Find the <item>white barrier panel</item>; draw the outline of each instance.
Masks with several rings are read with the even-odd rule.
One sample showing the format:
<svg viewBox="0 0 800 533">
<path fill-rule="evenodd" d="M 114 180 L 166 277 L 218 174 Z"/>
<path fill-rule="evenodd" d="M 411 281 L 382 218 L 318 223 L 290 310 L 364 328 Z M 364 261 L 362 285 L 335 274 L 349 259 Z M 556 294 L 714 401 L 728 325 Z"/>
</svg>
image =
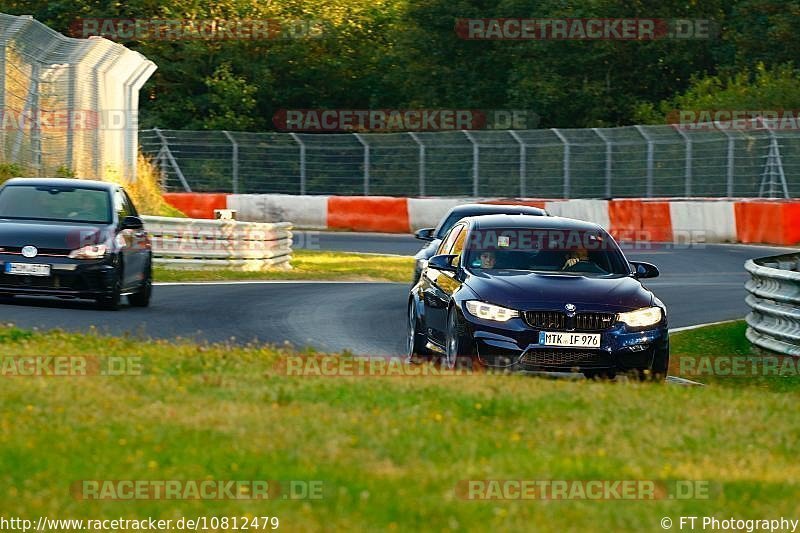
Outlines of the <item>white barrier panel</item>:
<svg viewBox="0 0 800 533">
<path fill-rule="evenodd" d="M 410 227 L 412 232 L 422 228 L 436 227 L 444 215 L 452 208 L 458 205 L 475 202 L 474 200 L 451 198 L 424 198 L 422 199 L 410 198 L 407 201 L 407 205 Z"/>
<path fill-rule="evenodd" d="M 328 196 L 307 196 L 268 194 L 262 195 L 244 194 L 242 195 L 228 195 L 227 200 L 227 208 L 238 210 L 238 219 L 243 221 L 256 222 L 268 222 L 291 221 L 294 227 L 313 229 L 327 229 L 328 201 Z"/>
<path fill-rule="evenodd" d="M 608 206 L 608 201 L 604 200 L 589 200 L 577 199 L 575 200 L 545 202 L 546 209 L 551 215 L 587 221 L 595 223 L 607 230 L 610 228 L 610 222 Z"/>
<path fill-rule="evenodd" d="M 670 215 L 672 224 L 673 238 L 680 242 L 737 242 L 737 234 L 734 201 L 675 201 L 670 203 Z"/>
<path fill-rule="evenodd" d="M 151 237 L 154 264 L 168 268 L 209 269 L 231 268 L 248 271 L 258 271 L 270 268 L 291 268 L 289 263 L 292 250 L 292 226 L 289 222 L 267 223 L 255 223 L 230 220 L 189 219 L 150 216 L 142 216 L 146 228 Z"/>
</svg>

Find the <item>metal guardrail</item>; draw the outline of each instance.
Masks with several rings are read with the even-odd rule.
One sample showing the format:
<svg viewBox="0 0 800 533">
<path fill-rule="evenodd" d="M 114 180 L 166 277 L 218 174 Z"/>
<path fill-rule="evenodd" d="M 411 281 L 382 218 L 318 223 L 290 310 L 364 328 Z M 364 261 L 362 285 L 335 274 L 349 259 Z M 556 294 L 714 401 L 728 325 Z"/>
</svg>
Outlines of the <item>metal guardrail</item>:
<svg viewBox="0 0 800 533">
<path fill-rule="evenodd" d="M 270 223 L 243 222 L 232 220 L 209 220 L 143 216 L 146 230 L 151 234 L 154 264 L 174 269 L 214 269 L 231 268 L 248 271 L 256 271 L 272 268 L 289 269 L 292 249 L 292 224 L 288 222 Z"/>
<path fill-rule="evenodd" d="M 745 299 L 751 310 L 746 319 L 748 327 L 746 333 L 747 339 L 756 346 L 787 355 L 800 357 L 800 253 L 795 253 L 749 260 L 745 264 L 745 268 L 752 276 L 745 286 L 749 293 Z"/>
</svg>

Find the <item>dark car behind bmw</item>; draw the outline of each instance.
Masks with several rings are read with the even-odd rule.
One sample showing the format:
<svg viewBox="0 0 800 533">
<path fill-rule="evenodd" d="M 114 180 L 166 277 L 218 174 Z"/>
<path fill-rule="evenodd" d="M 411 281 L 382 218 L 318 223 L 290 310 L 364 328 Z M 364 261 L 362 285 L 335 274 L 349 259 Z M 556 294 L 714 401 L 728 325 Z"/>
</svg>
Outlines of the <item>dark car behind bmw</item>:
<svg viewBox="0 0 800 533">
<path fill-rule="evenodd" d="M 460 219 L 468 217 L 495 214 L 513 214 L 537 216 L 548 216 L 547 210 L 536 207 L 523 205 L 501 204 L 464 204 L 453 207 L 440 221 L 436 228 L 425 228 L 418 230 L 415 234 L 416 238 L 429 242 L 419 250 L 415 256 L 415 268 L 412 280 L 412 284 L 416 283 L 428 259 L 434 255 L 444 236 Z"/>
<path fill-rule="evenodd" d="M 122 296 L 127 294 L 130 305 L 143 307 L 149 305 L 152 287 L 152 257 L 150 240 L 131 200 L 122 187 L 116 184 L 97 181 L 66 179 L 15 178 L 7 181 L 0 190 L 0 294 L 8 296 L 19 295 L 53 296 L 67 298 L 93 299 L 105 309 L 113 310 L 118 308 Z"/>
<path fill-rule="evenodd" d="M 426 266 L 419 282 L 412 288 L 408 305 L 408 351 L 412 361 L 421 356 L 440 356 L 445 365 L 453 367 L 460 357 L 491 367 L 519 370 L 581 372 L 590 376 L 633 372 L 642 378 L 665 377 L 670 359 L 666 307 L 640 280 L 659 275 L 652 264 L 628 261 L 611 236 L 597 225 L 567 218 L 494 215 L 464 219 L 453 227 Z"/>
</svg>

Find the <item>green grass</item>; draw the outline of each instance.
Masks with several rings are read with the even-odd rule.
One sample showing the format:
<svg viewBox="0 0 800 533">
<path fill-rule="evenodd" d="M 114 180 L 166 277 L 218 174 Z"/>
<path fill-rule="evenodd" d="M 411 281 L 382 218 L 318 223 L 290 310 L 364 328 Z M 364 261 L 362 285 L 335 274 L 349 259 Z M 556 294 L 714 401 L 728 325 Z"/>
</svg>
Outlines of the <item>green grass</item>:
<svg viewBox="0 0 800 533">
<path fill-rule="evenodd" d="M 758 365 L 765 355 L 775 360 L 775 355 L 767 353 L 751 345 L 745 337 L 746 323 L 740 320 L 709 327 L 672 334 L 670 338 L 671 346 L 670 374 L 683 377 L 704 383 L 721 386 L 765 388 L 776 391 L 791 391 L 800 390 L 800 377 L 797 373 L 800 363 L 794 363 L 792 358 L 785 359 L 788 366 L 777 366 L 775 373 Z M 742 363 L 742 370 L 733 371 L 732 362 Z"/>
<path fill-rule="evenodd" d="M 261 346 L 215 346 L 56 332 L 30 332 L 0 327 L 3 356 L 56 354 L 142 357 L 142 376 L 24 378 L 0 377 L 0 495 L 3 516 L 82 518 L 278 515 L 283 530 L 432 531 L 466 530 L 475 531 L 660 531 L 661 517 L 702 516 L 761 518 L 796 517 L 800 474 L 797 452 L 800 423 L 797 388 L 781 392 L 755 387 L 732 386 L 730 381 L 706 387 L 559 380 L 497 375 L 401 378 L 346 378 L 286 376 L 276 364 L 292 352 Z M 712 485 L 711 500 L 611 501 L 466 501 L 455 496 L 455 484 L 465 479 L 614 480 L 706 480 Z M 69 485 L 78 480 L 322 480 L 324 499 L 306 501 L 79 501 L 69 496 Z M 730 340 L 741 328 L 726 326 L 676 335 L 673 345 L 681 352 Z"/>
<path fill-rule="evenodd" d="M 170 270 L 157 267 L 154 272 L 154 280 L 166 282 L 249 280 L 305 280 L 378 281 L 411 282 L 414 263 L 413 258 L 406 257 L 353 253 L 293 250 L 290 270 L 270 270 L 258 272 L 246 272 L 231 270 Z"/>
</svg>

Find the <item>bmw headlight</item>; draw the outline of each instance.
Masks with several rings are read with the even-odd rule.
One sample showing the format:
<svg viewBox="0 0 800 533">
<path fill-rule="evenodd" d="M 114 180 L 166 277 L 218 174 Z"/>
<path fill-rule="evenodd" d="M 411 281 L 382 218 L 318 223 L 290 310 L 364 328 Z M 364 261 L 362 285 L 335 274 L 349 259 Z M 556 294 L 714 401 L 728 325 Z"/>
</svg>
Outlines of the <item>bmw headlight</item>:
<svg viewBox="0 0 800 533">
<path fill-rule="evenodd" d="M 472 315 L 478 318 L 500 322 L 504 322 L 519 316 L 519 312 L 518 311 L 495 305 L 479 301 L 465 301 L 467 311 Z"/>
<path fill-rule="evenodd" d="M 659 323 L 662 319 L 663 314 L 661 308 L 657 307 L 649 307 L 618 314 L 618 320 L 632 327 L 643 327 L 653 325 Z"/>
<path fill-rule="evenodd" d="M 71 251 L 68 257 L 74 259 L 97 259 L 101 258 L 106 254 L 107 248 L 103 243 L 99 245 L 90 245 Z"/>
</svg>

